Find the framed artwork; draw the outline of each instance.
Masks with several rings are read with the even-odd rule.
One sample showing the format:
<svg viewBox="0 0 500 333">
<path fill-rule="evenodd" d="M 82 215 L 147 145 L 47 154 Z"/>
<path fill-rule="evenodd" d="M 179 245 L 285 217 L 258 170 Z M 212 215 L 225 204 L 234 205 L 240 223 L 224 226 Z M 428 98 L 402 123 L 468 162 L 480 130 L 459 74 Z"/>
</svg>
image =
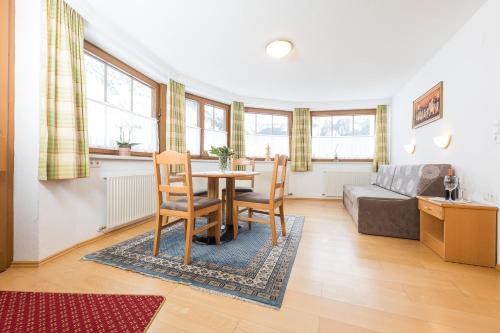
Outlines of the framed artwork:
<svg viewBox="0 0 500 333">
<path fill-rule="evenodd" d="M 413 103 L 413 107 L 412 128 L 417 128 L 442 118 L 443 116 L 443 82 L 441 81 L 424 94 L 417 99 Z"/>
</svg>

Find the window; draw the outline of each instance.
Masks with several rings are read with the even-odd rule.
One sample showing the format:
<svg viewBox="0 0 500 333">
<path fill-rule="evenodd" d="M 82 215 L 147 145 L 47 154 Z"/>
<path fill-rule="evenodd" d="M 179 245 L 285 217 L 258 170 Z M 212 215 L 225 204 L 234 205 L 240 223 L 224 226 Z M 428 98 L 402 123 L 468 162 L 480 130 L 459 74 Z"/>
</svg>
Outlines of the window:
<svg viewBox="0 0 500 333">
<path fill-rule="evenodd" d="M 186 148 L 190 153 L 192 155 L 200 156 L 200 149 L 201 137 L 200 139 L 201 130 L 199 124 L 199 104 L 197 101 L 190 99 L 185 99 L 186 107 Z"/>
<path fill-rule="evenodd" d="M 94 55 L 86 52 L 85 57 L 86 86 L 89 145 L 93 148 L 117 149 L 116 141 L 120 139 L 120 128 L 124 132 L 126 140 L 130 137 L 130 142 L 139 143 L 134 147 L 134 151 L 153 152 L 158 150 L 157 120 L 154 111 L 155 91 L 152 87 Z"/>
<path fill-rule="evenodd" d="M 362 110 L 358 111 L 320 112 L 312 112 L 312 157 L 319 159 L 372 159 L 374 151 L 375 110 Z"/>
<path fill-rule="evenodd" d="M 270 147 L 272 157 L 276 154 L 283 154 L 289 156 L 289 115 L 285 114 L 280 114 L 245 112 L 245 151 L 247 156 L 252 157 L 265 157 L 267 144 Z"/>
<path fill-rule="evenodd" d="M 226 121 L 226 110 L 219 107 L 208 104 L 204 104 L 204 150 L 209 151 L 212 146 L 223 146 L 228 144 L 227 140 Z"/>
</svg>

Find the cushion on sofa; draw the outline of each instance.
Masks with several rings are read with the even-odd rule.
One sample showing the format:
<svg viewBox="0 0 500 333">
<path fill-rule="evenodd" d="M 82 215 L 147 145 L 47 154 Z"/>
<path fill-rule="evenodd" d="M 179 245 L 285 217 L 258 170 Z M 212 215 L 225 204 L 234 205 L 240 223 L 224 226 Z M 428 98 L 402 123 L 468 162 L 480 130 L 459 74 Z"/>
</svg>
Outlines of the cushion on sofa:
<svg viewBox="0 0 500 333">
<path fill-rule="evenodd" d="M 427 187 L 431 186 L 434 182 L 438 181 L 441 182 L 442 177 L 445 176 L 447 171 L 450 166 L 449 164 L 427 164 L 423 165 L 400 165 L 396 166 L 395 172 L 390 190 L 410 197 L 415 197 L 424 193 Z"/>
<path fill-rule="evenodd" d="M 400 199 L 402 200 L 409 199 L 409 197 L 383 188 L 377 185 L 344 185 L 344 192 L 346 196 L 350 201 L 355 202 L 358 198 L 365 197 L 369 198 L 390 199 Z"/>
<path fill-rule="evenodd" d="M 391 187 L 396 167 L 392 165 L 381 165 L 379 168 L 375 184 L 381 187 L 389 190 Z"/>
</svg>

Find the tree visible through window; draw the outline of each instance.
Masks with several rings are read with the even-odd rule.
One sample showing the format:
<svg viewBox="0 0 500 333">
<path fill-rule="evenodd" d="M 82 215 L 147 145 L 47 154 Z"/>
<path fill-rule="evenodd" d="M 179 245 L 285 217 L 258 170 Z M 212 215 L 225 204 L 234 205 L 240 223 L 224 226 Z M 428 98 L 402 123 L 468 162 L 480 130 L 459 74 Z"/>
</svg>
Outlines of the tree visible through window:
<svg viewBox="0 0 500 333">
<path fill-rule="evenodd" d="M 85 53 L 85 63 L 86 81 L 89 146 L 94 148 L 117 149 L 116 142 L 120 137 L 120 128 L 124 128 L 126 133 L 131 132 L 131 142 L 138 143 L 133 150 L 147 152 L 153 152 L 158 150 L 157 120 L 153 110 L 153 89 L 142 82 L 89 53 Z"/>
<path fill-rule="evenodd" d="M 258 113 L 245 112 L 245 148 L 246 156 L 251 157 L 264 157 L 267 145 L 270 145 L 271 155 L 280 154 L 289 155 L 289 144 L 288 121 L 289 117 L 285 115 Z"/>
<path fill-rule="evenodd" d="M 225 119 L 226 112 L 224 109 L 208 104 L 204 104 L 204 150 L 209 151 L 212 146 L 218 147 L 223 146 L 227 144 L 226 117 Z"/>
<path fill-rule="evenodd" d="M 369 159 L 373 158 L 374 145 L 375 115 L 371 114 L 334 115 L 325 112 L 325 115 L 321 115 L 321 112 L 317 112 L 312 117 L 312 154 L 313 158 L 324 159 Z"/>
</svg>

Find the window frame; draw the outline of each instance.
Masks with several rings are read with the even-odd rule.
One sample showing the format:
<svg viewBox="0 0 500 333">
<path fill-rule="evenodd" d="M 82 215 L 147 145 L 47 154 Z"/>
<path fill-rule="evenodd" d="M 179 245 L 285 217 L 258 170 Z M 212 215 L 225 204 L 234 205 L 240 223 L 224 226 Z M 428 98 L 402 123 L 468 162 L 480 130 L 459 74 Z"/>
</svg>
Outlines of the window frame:
<svg viewBox="0 0 500 333">
<path fill-rule="evenodd" d="M 159 151 L 164 151 L 166 147 L 165 140 L 161 134 L 162 130 L 165 131 L 164 121 L 166 113 L 166 109 L 161 104 L 162 97 L 166 95 L 166 89 L 161 89 L 160 84 L 118 59 L 98 47 L 87 41 L 84 41 L 84 51 L 92 56 L 105 63 L 106 65 L 111 66 L 138 81 L 148 86 L 153 90 L 152 97 L 152 118 L 155 117 L 158 123 L 159 147 Z M 89 154 L 114 155 L 118 155 L 118 149 L 101 148 L 89 147 Z M 131 156 L 147 157 L 151 157 L 154 152 L 136 152 L 132 151 Z"/>
<path fill-rule="evenodd" d="M 313 124 L 312 117 L 321 117 L 342 116 L 346 116 L 367 115 L 373 115 L 375 118 L 375 124 L 376 122 L 376 109 L 355 109 L 351 110 L 336 110 L 314 111 L 310 111 L 311 117 L 311 142 L 312 140 L 312 128 Z M 373 162 L 373 159 L 340 159 L 318 158 L 313 158 L 312 161 L 315 162 L 358 162 L 362 163 L 367 162 Z"/>
<path fill-rule="evenodd" d="M 227 141 L 228 147 L 230 140 L 230 105 L 186 92 L 185 95 L 185 99 L 189 99 L 197 102 L 199 107 L 198 118 L 198 122 L 200 130 L 200 155 L 190 155 L 194 159 L 215 160 L 218 158 L 213 156 L 209 156 L 208 152 L 204 151 L 204 141 L 205 119 L 205 105 L 209 105 L 215 107 L 220 108 L 224 110 L 224 117 L 225 127 L 227 135 Z"/>
<path fill-rule="evenodd" d="M 293 111 L 278 110 L 261 108 L 249 107 L 245 107 L 244 113 L 248 113 L 268 115 L 275 115 L 284 116 L 288 117 L 288 131 L 287 136 L 288 134 L 289 151 L 289 155 L 291 155 L 292 143 L 292 137 L 293 115 Z M 266 157 L 248 157 L 259 161 L 264 161 Z"/>
</svg>

